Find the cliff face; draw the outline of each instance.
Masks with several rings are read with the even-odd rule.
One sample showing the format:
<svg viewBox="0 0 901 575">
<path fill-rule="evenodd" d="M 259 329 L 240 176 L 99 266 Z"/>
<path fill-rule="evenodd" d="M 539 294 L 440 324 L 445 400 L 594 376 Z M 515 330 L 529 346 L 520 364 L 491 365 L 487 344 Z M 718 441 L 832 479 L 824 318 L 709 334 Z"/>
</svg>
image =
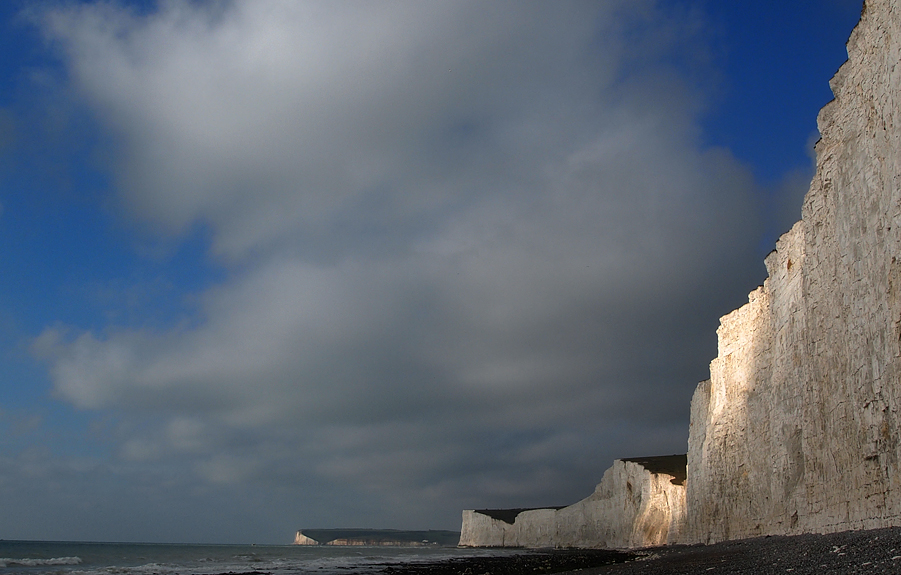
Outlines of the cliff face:
<svg viewBox="0 0 901 575">
<path fill-rule="evenodd" d="M 748 304 L 724 317 L 718 331 L 719 355 L 711 364 L 711 379 L 700 384 L 692 401 L 688 461 L 686 542 L 710 542 L 758 535 L 834 531 L 901 524 L 901 414 L 901 193 L 901 4 L 896 0 L 867 0 L 861 20 L 848 42 L 849 59 L 830 82 L 835 98 L 817 117 L 822 140 L 817 143 L 817 171 L 802 207 L 802 218 L 779 242 L 766 261 L 769 276 L 764 285 L 751 293 Z"/>
<path fill-rule="evenodd" d="M 678 537 L 684 521 L 685 488 L 682 482 L 685 468 L 684 458 L 674 456 L 681 464 L 681 470 L 662 469 L 654 464 L 666 459 L 671 463 L 674 458 L 646 458 L 638 461 L 618 460 L 607 471 L 591 496 L 573 505 L 558 509 L 522 510 L 513 517 L 503 517 L 497 513 L 468 510 L 463 512 L 463 525 L 460 541 L 460 546 L 495 547 L 574 547 L 627 548 L 660 545 L 675 541 Z"/>
<path fill-rule="evenodd" d="M 296 533 L 293 545 L 312 546 L 319 545 L 321 543 L 309 537 L 302 533 L 299 529 Z"/>
</svg>

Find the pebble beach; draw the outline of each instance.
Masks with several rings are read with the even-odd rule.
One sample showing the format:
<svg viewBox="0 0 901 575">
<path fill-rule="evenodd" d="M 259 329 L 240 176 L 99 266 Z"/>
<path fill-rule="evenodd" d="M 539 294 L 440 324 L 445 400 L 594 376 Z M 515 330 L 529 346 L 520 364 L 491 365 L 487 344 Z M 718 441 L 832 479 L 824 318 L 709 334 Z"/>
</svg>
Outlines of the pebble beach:
<svg viewBox="0 0 901 575">
<path fill-rule="evenodd" d="M 429 564 L 388 565 L 380 571 L 386 575 L 516 575 L 552 573 L 563 573 L 585 575 L 684 575 L 705 574 L 717 575 L 832 574 L 901 574 L 901 527 L 865 531 L 853 531 L 822 535 L 816 534 L 755 538 L 707 545 L 671 546 L 624 552 L 600 550 L 562 550 L 528 551 L 512 557 L 474 557 Z"/>
</svg>

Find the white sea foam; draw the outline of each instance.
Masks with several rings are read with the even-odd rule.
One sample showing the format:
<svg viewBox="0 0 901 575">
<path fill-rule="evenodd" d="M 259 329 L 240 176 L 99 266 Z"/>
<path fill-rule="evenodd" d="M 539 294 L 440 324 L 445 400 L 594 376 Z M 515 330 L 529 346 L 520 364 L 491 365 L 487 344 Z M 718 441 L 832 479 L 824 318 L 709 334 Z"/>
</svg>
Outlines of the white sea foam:
<svg viewBox="0 0 901 575">
<path fill-rule="evenodd" d="M 0 540 L 0 575 L 207 575 L 213 573 L 275 572 L 288 575 L 372 575 L 388 564 L 408 564 L 449 559 L 453 557 L 500 553 L 502 551 L 447 548 L 331 547 L 221 545 L 169 545 L 163 544 L 23 542 Z M 2 557 L 25 557 L 29 559 L 6 559 Z"/>
<path fill-rule="evenodd" d="M 0 558 L 0 567 L 20 566 L 25 567 L 51 566 L 68 565 L 77 565 L 82 563 L 82 558 L 75 556 L 70 557 L 61 557 L 45 559 L 31 558 Z"/>
</svg>

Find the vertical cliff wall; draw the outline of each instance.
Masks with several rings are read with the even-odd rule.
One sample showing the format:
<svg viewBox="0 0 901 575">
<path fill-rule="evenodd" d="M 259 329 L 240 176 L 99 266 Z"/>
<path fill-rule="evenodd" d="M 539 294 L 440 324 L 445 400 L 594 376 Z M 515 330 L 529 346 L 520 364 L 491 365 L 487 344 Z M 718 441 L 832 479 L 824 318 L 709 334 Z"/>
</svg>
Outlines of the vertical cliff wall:
<svg viewBox="0 0 901 575">
<path fill-rule="evenodd" d="M 505 515 L 503 511 L 464 511 L 460 545 L 480 547 L 558 547 L 627 548 L 661 545 L 677 540 L 684 522 L 685 490 L 684 484 L 685 456 L 668 456 L 629 460 L 617 460 L 605 474 L 592 495 L 573 505 L 558 509 L 513 510 Z"/>
<path fill-rule="evenodd" d="M 901 44 L 901 3 L 897 0 L 866 0 L 861 20 L 848 42 L 849 59 L 830 82 L 835 98 L 818 116 L 817 170 L 802 208 L 802 220 L 783 236 L 766 260 L 769 279 L 749 297 L 748 304 L 721 319 L 718 356 L 711 364 L 711 380 L 700 384 L 692 401 L 688 459 L 687 516 L 683 540 L 706 542 L 760 535 L 831 531 L 901 525 L 901 344 Z"/>
</svg>

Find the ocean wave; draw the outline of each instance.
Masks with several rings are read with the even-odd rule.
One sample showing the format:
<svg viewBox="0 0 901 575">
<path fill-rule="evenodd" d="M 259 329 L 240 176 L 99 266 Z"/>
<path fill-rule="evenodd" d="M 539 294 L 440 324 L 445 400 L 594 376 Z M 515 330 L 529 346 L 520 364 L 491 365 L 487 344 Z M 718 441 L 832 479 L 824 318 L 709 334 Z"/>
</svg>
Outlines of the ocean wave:
<svg viewBox="0 0 901 575">
<path fill-rule="evenodd" d="M 75 556 L 70 557 L 61 557 L 45 559 L 31 558 L 0 558 L 0 568 L 12 566 L 34 567 L 39 566 L 74 565 L 82 564 L 82 558 Z"/>
</svg>

